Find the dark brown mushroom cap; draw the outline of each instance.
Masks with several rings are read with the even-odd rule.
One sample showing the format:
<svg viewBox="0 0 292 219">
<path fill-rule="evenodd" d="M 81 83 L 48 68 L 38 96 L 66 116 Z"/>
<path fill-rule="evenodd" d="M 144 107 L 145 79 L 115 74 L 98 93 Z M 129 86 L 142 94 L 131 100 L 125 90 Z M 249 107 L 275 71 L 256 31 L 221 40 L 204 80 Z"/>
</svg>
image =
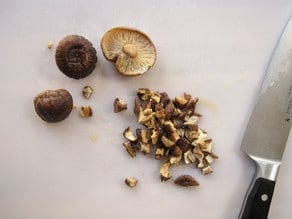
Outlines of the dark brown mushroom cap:
<svg viewBox="0 0 292 219">
<path fill-rule="evenodd" d="M 63 120 L 68 117 L 72 110 L 73 106 L 73 100 L 71 95 L 67 90 L 63 89 L 59 89 L 57 90 L 46 90 L 38 94 L 34 99 L 34 104 L 35 110 L 37 114 L 42 119 L 47 122 L 52 123 L 58 122 Z"/>
<path fill-rule="evenodd" d="M 92 73 L 95 67 L 97 60 L 96 51 L 91 42 L 81 36 L 75 35 L 69 35 L 62 39 L 59 43 L 56 49 L 55 60 L 56 58 L 56 63 L 61 72 L 62 72 L 66 75 L 71 78 L 78 79 L 86 77 Z"/>
<path fill-rule="evenodd" d="M 115 63 L 115 66 L 118 72 L 126 76 L 133 76 L 140 75 L 144 73 L 153 66 L 156 60 L 156 50 L 155 46 L 149 37 L 144 33 L 136 29 L 125 27 L 115 27 L 106 32 L 103 37 L 101 41 L 101 46 L 103 54 L 107 60 Z"/>
</svg>

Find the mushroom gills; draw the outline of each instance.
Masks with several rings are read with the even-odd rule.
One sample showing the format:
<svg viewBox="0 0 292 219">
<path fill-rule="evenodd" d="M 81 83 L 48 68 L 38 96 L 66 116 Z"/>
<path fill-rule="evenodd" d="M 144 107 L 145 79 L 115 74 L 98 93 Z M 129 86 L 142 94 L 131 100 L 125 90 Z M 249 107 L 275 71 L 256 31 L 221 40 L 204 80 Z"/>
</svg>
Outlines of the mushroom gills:
<svg viewBox="0 0 292 219">
<path fill-rule="evenodd" d="M 148 36 L 140 31 L 135 29 L 123 27 L 116 27 L 106 32 L 101 41 L 101 46 L 103 54 L 108 61 L 116 63 L 114 64 L 118 72 L 126 76 L 133 76 L 140 75 L 144 73 L 153 66 L 156 60 L 156 49 L 154 45 Z"/>
</svg>

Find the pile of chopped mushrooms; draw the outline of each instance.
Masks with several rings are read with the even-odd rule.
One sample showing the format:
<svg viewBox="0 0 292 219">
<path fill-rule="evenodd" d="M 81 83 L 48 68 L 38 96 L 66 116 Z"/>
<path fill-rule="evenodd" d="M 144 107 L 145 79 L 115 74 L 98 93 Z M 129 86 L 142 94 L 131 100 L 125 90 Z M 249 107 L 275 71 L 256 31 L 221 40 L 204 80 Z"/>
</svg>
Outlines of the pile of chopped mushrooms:
<svg viewBox="0 0 292 219">
<path fill-rule="evenodd" d="M 187 164 L 192 164 L 201 171 L 203 175 L 212 173 L 212 169 L 211 165 L 214 160 L 218 158 L 212 151 L 212 139 L 208 137 L 207 132 L 198 127 L 198 121 L 202 115 L 195 111 L 196 105 L 199 99 L 197 97 L 193 98 L 190 94 L 185 93 L 183 97 L 176 96 L 173 101 L 166 93 L 154 92 L 146 88 L 140 88 L 137 92 L 137 97 L 135 100 L 134 113 L 137 117 L 137 122 L 145 127 L 139 128 L 134 131 L 129 127 L 124 130 L 123 135 L 126 140 L 123 144 L 130 156 L 135 158 L 137 150 L 145 154 L 154 155 L 155 159 L 161 160 L 160 175 L 161 181 L 166 181 L 173 177 L 169 169 L 172 165 L 176 166 L 182 163 Z M 191 182 L 190 176 L 184 176 L 182 180 L 176 180 L 175 183 L 182 182 L 183 186 L 189 185 L 186 181 Z M 191 185 L 198 185 L 198 183 L 194 183 Z"/>
</svg>

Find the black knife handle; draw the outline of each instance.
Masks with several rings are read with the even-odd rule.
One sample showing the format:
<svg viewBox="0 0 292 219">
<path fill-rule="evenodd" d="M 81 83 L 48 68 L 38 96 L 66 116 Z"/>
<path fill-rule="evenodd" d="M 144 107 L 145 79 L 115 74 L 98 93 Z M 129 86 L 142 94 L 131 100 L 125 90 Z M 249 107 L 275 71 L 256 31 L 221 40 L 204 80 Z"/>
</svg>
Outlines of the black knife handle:
<svg viewBox="0 0 292 219">
<path fill-rule="evenodd" d="M 275 185 L 275 181 L 272 181 L 267 179 L 261 178 L 257 178 L 254 184 L 253 184 L 247 197 L 246 203 L 242 214 L 241 219 L 267 219 L 270 206 L 272 198 Z"/>
</svg>

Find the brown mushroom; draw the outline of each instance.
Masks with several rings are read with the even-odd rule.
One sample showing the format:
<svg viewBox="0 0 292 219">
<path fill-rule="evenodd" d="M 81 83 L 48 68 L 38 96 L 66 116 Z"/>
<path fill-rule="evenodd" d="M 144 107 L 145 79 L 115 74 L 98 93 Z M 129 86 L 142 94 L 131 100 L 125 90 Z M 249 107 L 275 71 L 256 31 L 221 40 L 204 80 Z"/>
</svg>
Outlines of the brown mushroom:
<svg viewBox="0 0 292 219">
<path fill-rule="evenodd" d="M 103 54 L 108 61 L 114 62 L 116 67 L 117 71 L 123 75 L 127 76 L 131 76 L 140 75 L 146 72 L 149 68 L 153 66 L 156 60 L 156 49 L 154 45 L 148 36 L 140 31 L 132 28 L 122 27 L 116 27 L 106 32 L 101 41 L 101 47 Z"/>
<path fill-rule="evenodd" d="M 59 70 L 69 77 L 71 78 L 78 79 L 86 77 L 92 73 L 95 67 L 97 60 L 96 51 L 91 42 L 85 38 L 81 36 L 75 35 L 69 35 L 62 39 L 59 43 L 56 49 L 55 60 Z"/>
<path fill-rule="evenodd" d="M 59 122 L 63 120 L 68 117 L 72 110 L 73 106 L 73 100 L 71 95 L 68 90 L 63 89 L 60 89 L 56 90 L 46 90 L 38 94 L 34 99 L 34 104 L 35 110 L 38 116 L 45 121 L 51 123 Z"/>
</svg>

